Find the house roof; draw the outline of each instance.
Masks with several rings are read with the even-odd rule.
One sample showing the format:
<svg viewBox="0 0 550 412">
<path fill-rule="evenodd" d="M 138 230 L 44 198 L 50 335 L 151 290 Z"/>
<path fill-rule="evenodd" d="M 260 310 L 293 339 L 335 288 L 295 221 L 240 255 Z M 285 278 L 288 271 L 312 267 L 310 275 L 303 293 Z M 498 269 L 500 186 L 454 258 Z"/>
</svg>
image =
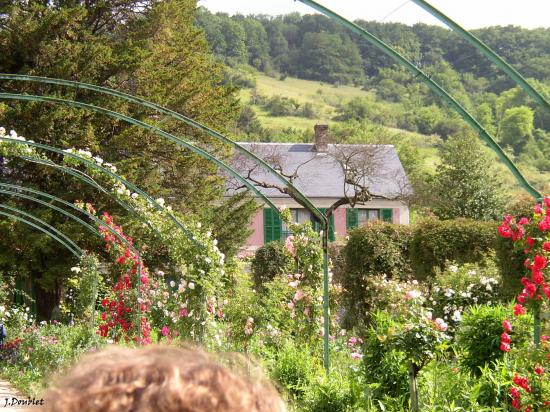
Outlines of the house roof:
<svg viewBox="0 0 550 412">
<path fill-rule="evenodd" d="M 353 185 L 344 183 L 344 165 L 348 165 L 348 169 L 358 172 L 355 178 L 368 188 L 373 197 L 394 199 L 411 193 L 410 185 L 394 145 L 341 145 L 329 144 L 326 152 L 316 152 L 313 144 L 277 143 L 238 143 L 265 160 L 285 175 L 295 174 L 293 184 L 309 198 L 340 198 L 346 195 L 352 196 L 354 192 Z M 280 181 L 266 173 L 243 155 L 236 154 L 234 158 L 234 167 L 244 176 L 248 175 L 255 181 L 280 186 Z M 273 188 L 258 187 L 266 197 L 277 198 L 286 198 L 289 196 Z"/>
</svg>

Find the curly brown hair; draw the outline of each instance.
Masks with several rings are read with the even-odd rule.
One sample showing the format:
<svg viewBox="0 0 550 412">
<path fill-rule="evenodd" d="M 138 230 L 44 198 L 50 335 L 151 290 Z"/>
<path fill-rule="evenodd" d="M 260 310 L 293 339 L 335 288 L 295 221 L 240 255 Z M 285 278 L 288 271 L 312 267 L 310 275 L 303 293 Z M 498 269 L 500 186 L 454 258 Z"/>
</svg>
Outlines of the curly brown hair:
<svg viewBox="0 0 550 412">
<path fill-rule="evenodd" d="M 60 412 L 143 412 L 147 411 L 176 412 L 282 412 L 286 411 L 285 404 L 272 385 L 257 376 L 244 376 L 234 373 L 198 349 L 185 349 L 169 346 L 153 346 L 142 349 L 129 349 L 116 347 L 86 356 L 63 378 L 52 388 L 47 391 L 44 397 L 45 411 Z"/>
</svg>

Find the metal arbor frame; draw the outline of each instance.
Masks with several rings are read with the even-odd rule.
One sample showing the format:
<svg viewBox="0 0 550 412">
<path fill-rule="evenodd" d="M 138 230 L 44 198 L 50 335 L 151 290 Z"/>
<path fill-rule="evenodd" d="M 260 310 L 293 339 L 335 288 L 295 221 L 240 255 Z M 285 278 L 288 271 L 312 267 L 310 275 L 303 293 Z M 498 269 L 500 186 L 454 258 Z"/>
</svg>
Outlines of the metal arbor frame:
<svg viewBox="0 0 550 412">
<path fill-rule="evenodd" d="M 461 37 L 472 45 L 498 67 L 510 78 L 527 93 L 541 106 L 550 111 L 550 104 L 541 93 L 536 90 L 534 86 L 529 83 L 524 77 L 500 56 L 478 38 L 442 12 L 424 0 L 412 0 L 412 1 L 445 24 L 454 31 Z"/>
<path fill-rule="evenodd" d="M 231 144 L 234 148 L 257 163 L 271 175 L 276 177 L 299 201 L 314 216 L 321 221 L 323 229 L 323 235 L 322 239 L 324 267 L 323 274 L 323 316 L 324 320 L 323 330 L 324 364 L 328 371 L 329 365 L 329 301 L 328 294 L 329 290 L 328 267 L 328 218 L 311 203 L 308 198 L 297 189 L 286 179 L 264 161 L 235 142 L 215 131 L 201 124 L 175 112 L 144 100 L 109 89 L 77 82 L 71 82 L 58 79 L 50 79 L 27 76 L 22 76 L 6 74 L 0 74 L 0 79 L 11 80 L 32 81 L 40 83 L 61 84 L 72 87 L 89 89 L 103 94 L 117 97 L 164 113 L 193 127 L 201 130 L 213 137 L 225 143 Z M 268 198 L 242 176 L 220 160 L 203 150 L 156 127 L 113 111 L 104 108 L 75 101 L 46 96 L 33 96 L 9 93 L 0 93 L 0 99 L 13 100 L 39 101 L 66 105 L 96 112 L 124 121 L 150 131 L 192 151 L 220 167 L 244 184 L 247 188 L 255 193 L 267 204 L 279 213 L 277 209 Z M 32 146 L 54 151 L 59 150 L 31 142 Z M 89 166 L 98 168 L 93 162 L 89 162 Z M 126 182 L 126 186 L 133 187 Z"/>
<path fill-rule="evenodd" d="M 42 232 L 52 239 L 55 240 L 63 246 L 76 257 L 80 258 L 83 252 L 70 238 L 43 220 L 33 215 L 19 209 L 0 203 L 0 208 L 8 210 L 23 215 L 24 217 L 12 213 L 0 211 L 0 215 L 17 220 Z"/>
</svg>

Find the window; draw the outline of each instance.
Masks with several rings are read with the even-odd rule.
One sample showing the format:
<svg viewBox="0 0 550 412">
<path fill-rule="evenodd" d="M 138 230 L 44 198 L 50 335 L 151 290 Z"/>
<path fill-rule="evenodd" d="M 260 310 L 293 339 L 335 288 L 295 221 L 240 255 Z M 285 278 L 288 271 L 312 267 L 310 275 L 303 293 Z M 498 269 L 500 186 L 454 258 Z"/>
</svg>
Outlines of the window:
<svg viewBox="0 0 550 412">
<path fill-rule="evenodd" d="M 293 235 L 293 233 L 285 222 L 282 222 L 282 226 L 281 237 L 282 239 L 286 239 L 289 236 Z M 296 223 L 300 223 L 300 218 L 301 214 L 299 209 L 290 209 L 292 220 Z"/>
<path fill-rule="evenodd" d="M 283 240 L 292 235 L 290 228 L 280 218 L 277 212 L 269 208 L 264 208 L 264 243 L 275 241 Z M 290 209 L 291 215 L 294 222 L 299 223 L 306 221 L 307 212 L 303 209 Z"/>
<path fill-rule="evenodd" d="M 347 229 L 355 228 L 369 221 L 380 220 L 391 223 L 393 220 L 393 209 L 363 209 L 348 208 L 346 211 L 346 223 Z"/>
</svg>

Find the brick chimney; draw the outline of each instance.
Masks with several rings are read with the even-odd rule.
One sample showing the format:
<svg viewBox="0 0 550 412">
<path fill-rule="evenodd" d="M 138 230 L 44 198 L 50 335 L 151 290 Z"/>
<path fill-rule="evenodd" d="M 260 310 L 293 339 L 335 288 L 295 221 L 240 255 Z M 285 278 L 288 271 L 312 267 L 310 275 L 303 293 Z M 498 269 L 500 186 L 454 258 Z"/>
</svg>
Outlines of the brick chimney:
<svg viewBox="0 0 550 412">
<path fill-rule="evenodd" d="M 328 151 L 329 136 L 328 135 L 328 125 L 324 124 L 318 124 L 314 126 L 315 139 L 312 151 L 315 151 L 325 153 Z"/>
</svg>

